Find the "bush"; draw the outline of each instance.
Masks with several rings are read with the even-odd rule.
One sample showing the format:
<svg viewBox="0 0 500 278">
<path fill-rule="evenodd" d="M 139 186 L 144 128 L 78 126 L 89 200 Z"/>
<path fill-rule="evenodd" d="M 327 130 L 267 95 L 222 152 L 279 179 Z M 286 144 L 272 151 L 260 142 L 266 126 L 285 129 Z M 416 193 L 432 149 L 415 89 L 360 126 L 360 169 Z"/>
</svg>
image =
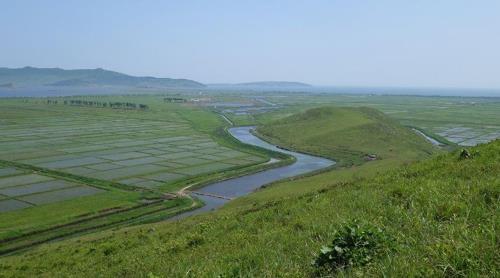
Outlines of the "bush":
<svg viewBox="0 0 500 278">
<path fill-rule="evenodd" d="M 472 158 L 472 154 L 466 149 L 462 149 L 460 153 L 459 157 L 462 161 L 464 159 L 468 159 Z"/>
<path fill-rule="evenodd" d="M 342 225 L 339 229 L 335 231 L 334 238 L 330 246 L 323 246 L 319 254 L 314 263 L 317 268 L 323 270 L 337 270 L 350 267 L 366 265 L 372 261 L 374 257 L 380 254 L 382 249 L 388 240 L 381 230 L 368 225 L 362 225 L 356 220 L 346 224 Z"/>
</svg>

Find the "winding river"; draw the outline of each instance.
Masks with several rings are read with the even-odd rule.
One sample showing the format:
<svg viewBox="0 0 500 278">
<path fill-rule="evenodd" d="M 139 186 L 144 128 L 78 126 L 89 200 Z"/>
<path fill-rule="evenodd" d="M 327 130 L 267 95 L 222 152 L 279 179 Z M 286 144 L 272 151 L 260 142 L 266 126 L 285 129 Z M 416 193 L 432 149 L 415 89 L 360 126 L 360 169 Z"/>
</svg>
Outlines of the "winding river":
<svg viewBox="0 0 500 278">
<path fill-rule="evenodd" d="M 215 209 L 229 201 L 228 199 L 242 196 L 250 193 L 266 184 L 283 179 L 315 171 L 334 165 L 334 161 L 328 159 L 281 149 L 260 139 L 251 133 L 254 127 L 235 127 L 229 129 L 230 134 L 241 142 L 274 151 L 283 153 L 294 156 L 296 160 L 293 164 L 281 167 L 266 170 L 256 173 L 230 179 L 214 183 L 197 190 L 199 193 L 208 195 L 201 195 L 192 193 L 194 197 L 201 199 L 205 204 L 203 207 L 190 211 L 185 212 L 174 217 L 171 219 L 179 219 Z M 209 196 L 210 195 L 223 196 L 228 198 L 226 199 Z"/>
</svg>

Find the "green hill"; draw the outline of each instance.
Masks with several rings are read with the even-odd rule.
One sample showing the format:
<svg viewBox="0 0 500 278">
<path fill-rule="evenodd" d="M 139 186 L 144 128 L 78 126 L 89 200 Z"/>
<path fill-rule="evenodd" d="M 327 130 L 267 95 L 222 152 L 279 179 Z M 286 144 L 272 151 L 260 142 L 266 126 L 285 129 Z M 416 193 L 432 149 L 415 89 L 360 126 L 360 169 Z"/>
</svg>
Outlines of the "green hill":
<svg viewBox="0 0 500 278">
<path fill-rule="evenodd" d="M 17 87 L 50 85 L 51 86 L 122 86 L 145 87 L 175 87 L 200 88 L 206 86 L 198 82 L 186 79 L 159 78 L 151 77 L 140 77 L 132 76 L 112 71 L 101 69 L 83 69 L 67 70 L 56 68 L 43 68 L 26 67 L 16 69 L 4 68 L 0 68 L 0 84 L 5 83 L 9 83 Z"/>
<path fill-rule="evenodd" d="M 371 154 L 376 155 L 377 159 L 395 159 L 414 160 L 426 157 L 437 150 L 423 138 L 377 110 L 365 107 L 356 108 L 348 107 L 322 107 L 313 109 L 275 121 L 258 128 L 259 134 L 276 144 L 286 146 L 293 149 L 323 156 L 337 160 L 340 165 L 358 165 L 369 159 L 367 155 Z"/>
<path fill-rule="evenodd" d="M 352 276 L 394 276 L 398 277 L 471 276 L 497 277 L 500 273 L 498 250 L 498 234 L 500 219 L 500 140 L 470 149 L 470 157 L 465 158 L 457 151 L 387 171 L 388 166 L 400 164 L 404 157 L 413 152 L 401 152 L 401 159 L 384 159 L 341 170 L 335 170 L 304 178 L 284 181 L 232 202 L 219 211 L 174 222 L 164 222 L 99 233 L 45 245 L 27 252 L 0 259 L 0 273 L 7 277 L 33 276 L 42 277 L 64 276 L 103 277 L 232 277 L 236 276 L 277 277 L 299 277 L 320 275 L 328 272 Z M 313 264 L 323 246 L 330 245 L 332 241 L 341 246 L 336 256 L 336 268 L 320 268 Z M 351 244 L 351 239 L 356 239 L 358 244 Z M 329 140 L 317 137 L 318 142 Z"/>
</svg>

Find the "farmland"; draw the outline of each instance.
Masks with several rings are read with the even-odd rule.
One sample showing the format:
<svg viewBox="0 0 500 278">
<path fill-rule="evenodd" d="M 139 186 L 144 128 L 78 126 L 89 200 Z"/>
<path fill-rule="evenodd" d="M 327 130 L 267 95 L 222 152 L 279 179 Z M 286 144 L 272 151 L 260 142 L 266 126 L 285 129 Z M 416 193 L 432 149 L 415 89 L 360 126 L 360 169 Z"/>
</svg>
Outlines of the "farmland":
<svg viewBox="0 0 500 278">
<path fill-rule="evenodd" d="M 99 189 L 79 184 L 56 179 L 50 177 L 37 174 L 31 174 L 12 167 L 0 168 L 1 177 L 0 178 L 0 195 L 2 198 L 0 201 L 0 212 L 5 212 L 29 207 L 67 200 L 74 198 L 102 193 L 103 191 Z"/>
<path fill-rule="evenodd" d="M 292 142 L 294 148 L 333 157 L 341 146 L 363 152 L 379 150 L 381 159 L 348 165 L 314 175 L 281 181 L 249 195 L 232 201 L 216 212 L 193 217 L 177 222 L 166 222 L 106 231 L 43 246 L 25 253 L 6 257 L 0 264 L 0 268 L 7 277 L 23 275 L 65 275 L 140 276 L 144 275 L 174 277 L 188 275 L 203 277 L 213 273 L 223 276 L 281 276 L 300 277 L 317 275 L 318 271 L 312 263 L 324 245 L 329 245 L 343 227 L 352 227 L 353 221 L 358 221 L 360 232 L 364 233 L 366 227 L 374 227 L 383 234 L 378 251 L 368 264 L 356 264 L 320 274 L 346 276 L 383 276 L 389 274 L 397 276 L 498 276 L 498 253 L 495 248 L 495 232 L 498 228 L 499 164 L 499 140 L 470 149 L 471 157 L 462 159 L 459 150 L 446 154 L 394 121 L 371 110 L 328 107 L 318 108 L 270 122 L 260 129 L 282 146 L 289 146 Z M 383 145 L 388 138 L 378 135 L 388 130 L 402 142 L 390 142 L 396 146 L 392 152 Z M 343 129 L 347 125 L 355 131 L 356 137 L 366 139 L 364 145 L 354 142 L 352 135 Z M 322 124 L 324 130 L 318 131 L 314 125 L 306 126 L 305 119 Z M 282 129 L 288 129 L 286 136 L 280 137 Z M 360 128 L 368 124 L 372 128 Z"/>
<path fill-rule="evenodd" d="M 233 143 L 215 135 L 215 129 L 223 126 L 224 122 L 219 122 L 216 114 L 213 119 L 202 114 L 205 131 L 195 129 L 191 119 L 204 112 L 193 112 L 186 108 L 175 105 L 165 108 L 160 98 L 148 97 L 130 98 L 135 101 L 144 101 L 154 108 L 143 111 L 121 109 L 67 106 L 43 99 L 4 99 L 0 105 L 0 213 L 0 239 L 9 243 L 0 247 L 0 252 L 34 244 L 55 238 L 84 231 L 164 218 L 201 204 L 189 197 L 175 196 L 176 191 L 191 181 L 199 183 L 237 174 L 251 166 L 256 167 L 268 160 L 267 154 L 254 150 L 235 150 Z M 116 100 L 112 97 L 97 97 L 99 99 Z M 169 198 L 165 198 L 164 193 L 170 193 Z"/>
<path fill-rule="evenodd" d="M 198 198 L 181 192 L 186 188 L 197 189 L 207 184 L 293 162 L 289 158 L 239 143 L 224 130 L 230 125 L 257 125 L 257 135 L 279 146 L 334 159 L 337 163 L 332 169 L 312 176 L 307 175 L 276 183 L 250 195 L 229 202 L 217 212 L 183 221 L 157 225 L 168 234 L 169 243 L 197 240 L 199 221 L 226 232 L 218 218 L 230 217 L 261 224 L 255 217 L 269 218 L 274 225 L 258 228 L 270 231 L 266 240 L 273 240 L 271 234 L 275 232 L 293 240 L 308 241 L 291 236 L 290 230 L 279 230 L 280 211 L 287 211 L 300 217 L 305 217 L 295 205 L 312 195 L 318 196 L 317 213 L 337 217 L 318 207 L 334 197 L 327 192 L 336 192 L 352 202 L 359 193 L 355 189 L 368 178 L 373 178 L 394 169 L 455 149 L 455 143 L 467 145 L 467 140 L 493 140 L 498 129 L 498 100 L 491 98 L 458 98 L 395 96 L 354 96 L 291 93 L 282 98 L 281 93 L 269 93 L 265 96 L 237 92 L 211 93 L 201 102 L 198 93 L 185 92 L 185 101 L 179 103 L 165 102 L 165 95 L 138 96 L 75 96 L 82 103 L 130 103 L 118 107 L 81 105 L 71 97 L 3 99 L 0 103 L 0 218 L 0 254 L 10 254 L 31 249 L 44 243 L 65 238 L 88 238 L 103 238 L 121 228 L 161 221 L 203 205 Z M 186 252 L 178 255 L 168 252 L 161 255 L 180 263 L 170 273 L 186 272 L 186 262 L 192 260 Z M 444 147 L 433 146 L 420 135 L 407 127 L 418 129 L 448 145 Z M 209 246 L 199 254 L 220 259 L 226 252 L 219 253 Z M 338 218 L 346 220 L 353 213 L 340 202 L 339 208 L 348 216 Z M 238 223 L 230 223 L 246 235 L 250 232 Z M 131 103 L 143 104 L 146 109 L 130 109 Z M 139 227 L 125 229 L 143 234 L 143 226 Z M 185 239 L 180 231 L 187 231 L 195 239 Z M 105 249 L 121 250 L 112 241 Z M 261 274 L 261 267 L 267 268 L 267 264 L 260 263 L 254 270 Z M 305 247 L 299 256 L 315 251 Z M 19 267 L 14 256 L 8 265 Z M 307 270 L 301 262 L 289 261 Z M 446 109 L 436 109 L 436 105 L 448 105 Z M 70 248 L 82 250 L 78 242 Z M 220 264 L 210 265 L 218 273 Z M 280 210 L 271 210 L 279 201 Z M 131 264 L 130 273 L 139 270 Z M 271 156 L 277 163 L 267 164 Z M 355 206 L 362 207 L 370 202 L 359 203 Z M 81 263 L 93 263 L 85 257 Z M 321 229 L 328 226 L 322 219 Z M 287 260 L 279 256 L 272 260 Z M 63 260 L 55 255 L 54 260 Z M 344 189 L 335 189 L 347 185 Z"/>
<path fill-rule="evenodd" d="M 236 123 L 245 124 L 263 124 L 273 120 L 285 117 L 315 107 L 327 105 L 358 107 L 362 106 L 374 108 L 399 121 L 404 125 L 416 127 L 428 134 L 443 141 L 464 146 L 471 146 L 481 143 L 485 143 L 500 137 L 500 98 L 488 97 L 472 97 L 410 96 L 388 95 L 373 95 L 369 94 L 359 95 L 342 94 L 342 90 L 338 90 L 337 94 L 315 93 L 279 93 L 279 92 L 263 94 L 241 93 L 231 93 L 224 96 L 234 102 L 238 101 L 242 103 L 249 100 L 253 100 L 254 106 L 246 106 L 244 111 L 233 108 L 228 110 L 227 116 Z M 255 107 L 263 107 L 259 109 L 273 109 L 268 113 L 258 113 L 254 112 Z M 262 100 L 273 105 L 265 105 Z"/>
<path fill-rule="evenodd" d="M 220 146 L 209 137 L 193 130 L 188 123 L 134 118 L 125 113 L 114 115 L 94 115 L 90 113 L 74 115 L 70 113 L 39 118 L 30 118 L 25 121 L 5 122 L 0 127 L 0 132 L 4 135 L 0 143 L 0 157 L 7 160 L 82 176 L 112 181 L 138 187 L 151 188 L 158 188 L 172 181 L 196 175 L 217 171 L 225 170 L 247 164 L 253 164 L 264 159 Z M 21 106 L 15 113 L 24 113 Z M 81 108 L 67 108 L 66 110 L 76 109 L 85 110 Z M 57 107 L 65 113 L 64 107 Z"/>
<path fill-rule="evenodd" d="M 88 198 L 116 193 L 117 188 L 126 189 L 118 195 L 128 194 L 141 195 L 139 189 L 149 192 L 173 192 L 193 182 L 202 183 L 215 179 L 223 179 L 251 165 L 255 166 L 269 159 L 265 154 L 244 147 L 224 138 L 224 134 L 216 131 L 229 123 L 207 109 L 222 113 L 237 125 L 245 124 L 262 125 L 314 107 L 328 105 L 349 107 L 366 106 L 379 109 L 391 118 L 405 125 L 414 127 L 446 143 L 467 145 L 490 141 L 497 137 L 500 130 L 498 123 L 500 102 L 493 98 L 434 97 L 282 93 L 224 92 L 218 93 L 208 92 L 203 96 L 210 101 L 193 102 L 200 99 L 197 94 L 186 92 L 183 97 L 188 103 L 167 103 L 164 96 L 90 96 L 31 99 L 14 98 L 2 100 L 0 124 L 0 159 L 8 163 L 4 167 L 17 167 L 15 163 L 33 168 L 24 170 L 27 176 L 40 169 L 51 171 L 56 185 L 60 183 L 58 175 L 68 175 L 77 179 L 72 181 L 78 183 L 82 178 L 97 190 L 95 196 L 88 190 Z M 312 152 L 338 159 L 346 158 L 346 163 L 360 163 L 360 153 L 353 157 L 345 147 L 345 141 L 328 154 L 324 153 L 328 148 Z M 87 106 L 67 105 L 62 103 L 72 104 L 87 103 L 138 103 L 148 108 L 144 111 Z M 0 198 L 9 209 L 20 209 L 29 207 L 29 199 L 19 200 L 0 193 Z M 345 118 L 344 124 L 356 124 L 349 118 Z M 85 193 L 71 193 L 73 189 L 66 189 L 68 195 Z M 60 185 L 61 189 L 74 187 Z M 372 151 L 381 153 L 380 147 Z"/>
</svg>

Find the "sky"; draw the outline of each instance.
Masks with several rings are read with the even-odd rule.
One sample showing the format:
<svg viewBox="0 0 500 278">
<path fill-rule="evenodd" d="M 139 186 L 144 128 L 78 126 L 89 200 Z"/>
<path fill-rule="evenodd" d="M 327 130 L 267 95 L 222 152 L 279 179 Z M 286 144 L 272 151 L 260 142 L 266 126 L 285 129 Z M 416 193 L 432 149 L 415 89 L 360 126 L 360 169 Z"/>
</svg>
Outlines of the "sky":
<svg viewBox="0 0 500 278">
<path fill-rule="evenodd" d="M 85 0 L 45 1 L 0 0 L 0 67 L 18 67 L 103 68 L 134 75 L 193 79 L 205 83 L 231 83 L 270 80 L 300 81 L 325 86 L 455 87 L 460 88 L 500 88 L 500 0 L 414 0 L 276 1 L 272 0 L 232 1 L 207 0 L 199 1 L 108 0 L 104 1 Z"/>
</svg>

